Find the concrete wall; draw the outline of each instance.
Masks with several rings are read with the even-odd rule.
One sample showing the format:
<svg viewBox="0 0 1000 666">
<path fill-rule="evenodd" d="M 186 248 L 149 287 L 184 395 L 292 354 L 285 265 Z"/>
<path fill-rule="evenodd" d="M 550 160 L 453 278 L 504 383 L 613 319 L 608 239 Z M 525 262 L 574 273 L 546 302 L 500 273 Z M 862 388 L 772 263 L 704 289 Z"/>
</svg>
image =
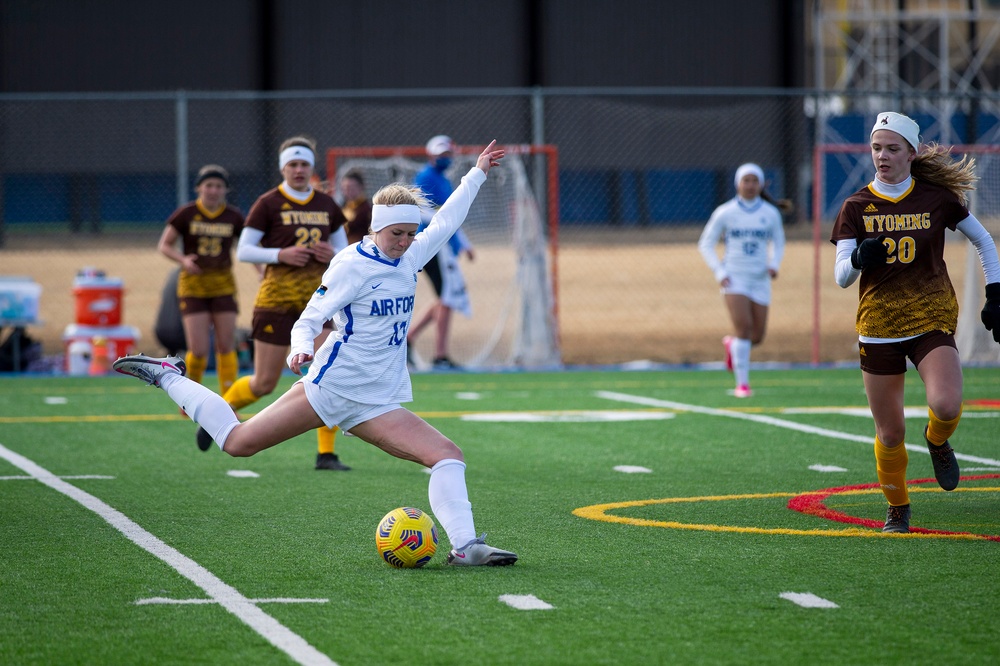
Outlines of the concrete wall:
<svg viewBox="0 0 1000 666">
<path fill-rule="evenodd" d="M 802 87 L 802 3 L 792 0 L 702 0 L 695 2 L 656 0 L 496 0 L 492 2 L 385 0 L 173 0 L 169 3 L 126 0 L 6 0 L 0 4 L 0 92 L 44 92 L 196 90 L 302 90 L 335 89 L 560 86 L 691 86 Z"/>
</svg>

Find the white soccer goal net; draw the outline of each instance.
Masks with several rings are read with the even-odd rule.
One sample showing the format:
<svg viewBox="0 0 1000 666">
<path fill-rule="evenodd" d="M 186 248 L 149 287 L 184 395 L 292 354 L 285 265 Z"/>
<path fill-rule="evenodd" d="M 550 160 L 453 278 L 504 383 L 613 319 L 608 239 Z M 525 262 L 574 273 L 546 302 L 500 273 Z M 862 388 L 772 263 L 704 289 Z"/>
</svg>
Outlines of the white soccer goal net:
<svg viewBox="0 0 1000 666">
<path fill-rule="evenodd" d="M 557 196 L 554 179 L 556 164 L 555 148 L 548 146 L 505 146 L 507 154 L 500 167 L 492 169 L 462 227 L 474 247 L 474 259 L 459 258 L 472 306 L 472 317 L 452 312 L 448 356 L 461 366 L 477 369 L 524 367 L 533 369 L 560 366 L 555 297 L 555 267 Z M 360 171 L 369 198 L 382 186 L 395 182 L 413 184 L 415 175 L 427 165 L 423 146 L 413 147 L 365 147 L 331 148 L 327 150 L 327 173 L 331 190 L 339 201 L 339 181 L 348 170 Z M 420 333 L 412 350 L 418 369 L 426 369 L 434 355 L 435 331 L 433 323 Z M 458 148 L 446 174 L 455 185 L 476 163 L 478 150 Z M 422 278 L 418 283 L 414 325 L 437 299 L 428 280 Z"/>
<path fill-rule="evenodd" d="M 991 365 L 1000 363 L 1000 347 L 981 323 L 980 314 L 985 301 L 984 278 L 979 257 L 973 245 L 961 233 L 947 234 L 946 258 L 951 278 L 959 298 L 960 310 L 956 339 L 963 363 Z M 814 214 L 819 221 L 830 222 L 835 219 L 843 199 L 872 181 L 874 171 L 869 146 L 865 144 L 820 145 L 816 147 L 816 171 L 820 185 L 814 194 Z M 952 148 L 953 154 L 959 157 L 965 153 L 976 160 L 977 188 L 970 194 L 969 208 L 996 240 L 1000 237 L 1000 145 L 959 145 Z M 818 241 L 826 242 L 828 235 Z"/>
</svg>

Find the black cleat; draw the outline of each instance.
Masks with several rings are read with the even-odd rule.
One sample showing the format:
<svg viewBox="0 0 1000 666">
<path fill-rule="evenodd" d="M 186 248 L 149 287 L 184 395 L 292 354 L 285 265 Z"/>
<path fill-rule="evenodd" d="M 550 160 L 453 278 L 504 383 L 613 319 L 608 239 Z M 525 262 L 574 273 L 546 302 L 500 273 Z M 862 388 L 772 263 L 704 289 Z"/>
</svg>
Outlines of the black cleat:
<svg viewBox="0 0 1000 666">
<path fill-rule="evenodd" d="M 443 356 L 434 359 L 432 364 L 433 370 L 462 370 L 461 366 L 453 362 L 450 358 Z"/>
<path fill-rule="evenodd" d="M 909 503 L 905 505 L 897 506 L 889 505 L 886 520 L 882 531 L 886 533 L 910 533 L 909 525 L 911 514 L 911 508 Z"/>
<path fill-rule="evenodd" d="M 338 455 L 331 453 L 319 453 L 317 456 L 315 469 L 320 470 L 345 471 L 350 471 L 352 468 L 339 461 Z"/>
<path fill-rule="evenodd" d="M 213 442 L 212 436 L 203 428 L 199 426 L 196 436 L 196 442 L 199 449 L 204 452 L 210 448 Z"/>
<path fill-rule="evenodd" d="M 939 446 L 931 443 L 926 436 L 928 430 L 925 426 L 924 437 L 928 447 L 933 466 L 935 477 L 940 487 L 946 491 L 954 490 L 959 485 L 960 475 L 959 466 L 954 452 L 948 441 Z"/>
</svg>

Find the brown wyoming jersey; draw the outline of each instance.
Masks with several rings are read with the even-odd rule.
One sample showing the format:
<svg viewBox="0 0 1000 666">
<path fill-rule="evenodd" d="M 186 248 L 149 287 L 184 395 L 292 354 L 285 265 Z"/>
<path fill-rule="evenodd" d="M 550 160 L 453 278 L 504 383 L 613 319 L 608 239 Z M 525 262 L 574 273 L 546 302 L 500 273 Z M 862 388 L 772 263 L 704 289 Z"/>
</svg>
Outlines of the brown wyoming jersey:
<svg viewBox="0 0 1000 666">
<path fill-rule="evenodd" d="M 860 336 L 889 339 L 912 337 L 936 330 L 954 334 L 957 323 L 958 303 L 944 261 L 945 229 L 954 230 L 970 213 L 952 192 L 943 187 L 914 180 L 909 190 L 898 199 L 891 199 L 877 193 L 868 185 L 846 199 L 833 227 L 831 242 L 853 238 L 860 244 L 863 240 L 884 235 L 889 257 L 885 265 L 866 269 L 861 273 L 856 328 Z"/>
<path fill-rule="evenodd" d="M 369 232 L 373 208 L 371 202 L 366 198 L 360 198 L 355 200 L 346 202 L 343 207 L 343 212 L 347 221 L 346 232 L 349 244 L 361 241 Z"/>
<path fill-rule="evenodd" d="M 300 203 L 285 196 L 280 186 L 258 197 L 247 217 L 246 225 L 264 232 L 260 245 L 266 248 L 282 248 L 294 246 L 310 247 L 319 242 L 328 242 L 330 235 L 347 222 L 340 208 L 329 195 L 315 189 L 307 202 Z M 301 313 L 313 293 L 321 283 L 322 276 L 328 264 L 313 260 L 303 267 L 296 267 L 285 264 L 268 264 L 256 297 L 255 308 L 287 312 Z"/>
<path fill-rule="evenodd" d="M 179 297 L 210 298 L 236 294 L 236 286 L 233 274 L 231 250 L 235 239 L 240 235 L 244 222 L 243 215 L 237 208 L 227 205 L 214 212 L 210 212 L 201 205 L 199 200 L 178 208 L 166 222 L 175 228 L 182 240 L 183 254 L 198 256 L 196 262 L 202 272 L 194 276 L 182 270 L 179 275 L 177 292 Z"/>
</svg>

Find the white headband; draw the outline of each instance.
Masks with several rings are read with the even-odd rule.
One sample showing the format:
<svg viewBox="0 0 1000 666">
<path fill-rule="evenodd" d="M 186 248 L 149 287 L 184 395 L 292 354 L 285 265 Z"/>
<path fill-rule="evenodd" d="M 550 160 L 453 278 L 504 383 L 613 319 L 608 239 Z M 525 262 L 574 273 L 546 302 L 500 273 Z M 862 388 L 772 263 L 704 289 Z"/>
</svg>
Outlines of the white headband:
<svg viewBox="0 0 1000 666">
<path fill-rule="evenodd" d="M 288 162 L 294 160 L 304 160 L 312 167 L 315 163 L 314 153 L 307 147 L 299 145 L 295 145 L 287 148 L 280 153 L 279 160 L 279 170 L 283 169 Z"/>
<path fill-rule="evenodd" d="M 752 163 L 745 163 L 736 170 L 734 182 L 737 187 L 744 176 L 749 174 L 756 175 L 761 186 L 763 187 L 764 183 L 764 173 L 759 165 Z"/>
<path fill-rule="evenodd" d="M 877 131 L 881 129 L 895 132 L 905 139 L 915 151 L 919 149 L 919 126 L 917 122 L 905 115 L 894 112 L 882 112 L 877 118 L 870 133 L 870 137 Z"/>
<path fill-rule="evenodd" d="M 373 206 L 372 212 L 371 227 L 372 231 L 377 232 L 393 224 L 419 224 L 421 220 L 420 207 L 410 204 L 388 205 L 377 204 Z"/>
</svg>

